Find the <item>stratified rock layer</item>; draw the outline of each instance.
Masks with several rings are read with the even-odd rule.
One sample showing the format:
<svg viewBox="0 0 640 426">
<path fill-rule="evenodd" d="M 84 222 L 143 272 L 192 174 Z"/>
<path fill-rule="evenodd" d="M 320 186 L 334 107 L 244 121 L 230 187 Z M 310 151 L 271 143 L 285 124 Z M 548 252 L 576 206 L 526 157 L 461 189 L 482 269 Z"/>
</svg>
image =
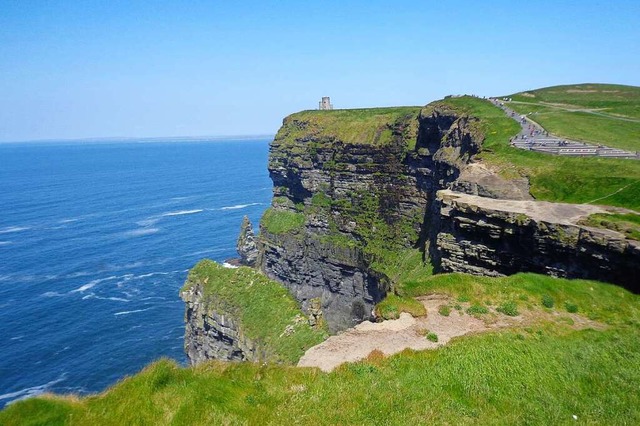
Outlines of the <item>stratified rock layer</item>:
<svg viewBox="0 0 640 426">
<path fill-rule="evenodd" d="M 438 193 L 440 227 L 437 236 L 437 247 L 441 269 L 448 272 L 455 271 L 489 276 L 508 275 L 519 272 L 535 272 L 559 277 L 592 279 L 619 284 L 637 293 L 640 289 L 640 242 L 628 239 L 620 233 L 605 229 L 593 228 L 578 224 L 579 220 L 596 213 L 627 212 L 622 210 L 589 205 L 580 205 L 531 201 L 496 200 L 444 190 Z"/>
<path fill-rule="evenodd" d="M 244 336 L 237 319 L 233 318 L 230 314 L 211 307 L 203 296 L 203 284 L 199 283 L 180 293 L 182 299 L 186 303 L 185 317 L 185 339 L 184 344 L 185 352 L 191 364 L 194 365 L 209 359 L 215 359 L 229 361 L 255 361 L 259 359 L 255 343 Z"/>
<path fill-rule="evenodd" d="M 476 158 L 484 139 L 480 121 L 438 103 L 421 108 L 302 112 L 286 118 L 270 148 L 269 171 L 275 188 L 271 207 L 262 218 L 259 237 L 255 238 L 247 217 L 243 222 L 237 248 L 244 264 L 254 265 L 269 278 L 285 286 L 304 310 L 309 325 L 316 328 L 326 324 L 331 332 L 338 332 L 373 317 L 373 308 L 394 287 L 391 277 L 398 273 L 397 254 L 422 252 L 423 259 L 432 262 L 435 272 L 459 272 L 495 276 L 526 271 L 571 278 L 587 278 L 617 283 L 639 293 L 640 244 L 616 232 L 579 225 L 578 221 L 595 213 L 606 213 L 613 210 L 594 206 L 533 202 L 527 178 L 506 179 Z M 246 339 L 235 321 L 219 304 L 213 310 L 204 299 L 197 285 L 182 295 L 187 304 L 185 349 L 193 363 L 207 358 L 261 360 L 254 343 Z"/>
</svg>

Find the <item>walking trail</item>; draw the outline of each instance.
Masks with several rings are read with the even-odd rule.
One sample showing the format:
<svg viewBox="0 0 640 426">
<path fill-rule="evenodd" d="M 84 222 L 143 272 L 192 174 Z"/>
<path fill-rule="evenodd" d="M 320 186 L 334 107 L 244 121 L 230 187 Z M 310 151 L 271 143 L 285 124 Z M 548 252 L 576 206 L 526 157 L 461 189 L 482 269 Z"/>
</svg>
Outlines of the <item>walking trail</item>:
<svg viewBox="0 0 640 426">
<path fill-rule="evenodd" d="M 570 156 L 596 156 L 612 158 L 623 158 L 640 160 L 640 154 L 619 149 L 606 147 L 602 145 L 593 145 L 582 142 L 565 139 L 551 134 L 541 126 L 526 115 L 520 115 L 513 110 L 506 106 L 504 102 L 497 99 L 489 99 L 492 103 L 500 108 L 511 118 L 518 122 L 521 128 L 520 133 L 511 141 L 511 145 L 521 149 L 530 150 L 552 154 Z"/>
</svg>

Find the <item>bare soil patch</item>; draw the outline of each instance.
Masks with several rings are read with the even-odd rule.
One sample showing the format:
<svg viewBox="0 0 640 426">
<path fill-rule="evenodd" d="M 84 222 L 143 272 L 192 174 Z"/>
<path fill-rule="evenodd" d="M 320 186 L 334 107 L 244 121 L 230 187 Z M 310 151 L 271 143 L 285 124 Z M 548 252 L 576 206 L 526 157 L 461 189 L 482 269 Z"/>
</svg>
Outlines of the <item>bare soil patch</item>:
<svg viewBox="0 0 640 426">
<path fill-rule="evenodd" d="M 398 319 L 375 323 L 367 321 L 330 338 L 320 344 L 308 349 L 298 363 L 299 367 L 317 367 L 328 373 L 345 362 L 354 362 L 364 359 L 373 351 L 379 351 L 388 356 L 409 349 L 418 350 L 433 349 L 446 344 L 453 338 L 473 333 L 484 332 L 500 328 L 517 327 L 542 321 L 563 322 L 577 329 L 588 328 L 604 328 L 601 324 L 587 319 L 577 314 L 550 312 L 540 309 L 522 311 L 517 317 L 510 317 L 496 312 L 494 308 L 489 308 L 489 314 L 478 317 L 465 313 L 470 303 L 459 303 L 444 295 L 435 294 L 418 298 L 424 305 L 427 310 L 427 316 L 415 318 L 403 312 Z M 447 305 L 452 308 L 448 316 L 441 315 L 437 309 L 442 305 Z M 428 332 L 435 333 L 438 337 L 438 342 L 432 342 L 425 337 Z M 452 307 L 459 304 L 460 311 Z"/>
</svg>

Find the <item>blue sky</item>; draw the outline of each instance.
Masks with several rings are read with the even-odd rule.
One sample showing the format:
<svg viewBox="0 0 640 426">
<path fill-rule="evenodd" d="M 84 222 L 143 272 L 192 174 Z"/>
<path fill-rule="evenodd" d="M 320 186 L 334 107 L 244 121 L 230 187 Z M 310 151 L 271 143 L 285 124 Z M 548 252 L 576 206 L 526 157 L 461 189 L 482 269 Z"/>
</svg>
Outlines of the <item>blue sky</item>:
<svg viewBox="0 0 640 426">
<path fill-rule="evenodd" d="M 466 93 L 497 95 L 558 84 L 601 82 L 640 85 L 640 1 L 374 1 L 271 1 L 267 2 L 90 0 L 58 1 L 0 0 L 0 141 L 105 137 L 137 137 L 274 134 L 286 114 L 316 107 L 320 97 L 330 95 L 336 108 L 400 105 L 422 105 L 449 94 Z"/>
</svg>

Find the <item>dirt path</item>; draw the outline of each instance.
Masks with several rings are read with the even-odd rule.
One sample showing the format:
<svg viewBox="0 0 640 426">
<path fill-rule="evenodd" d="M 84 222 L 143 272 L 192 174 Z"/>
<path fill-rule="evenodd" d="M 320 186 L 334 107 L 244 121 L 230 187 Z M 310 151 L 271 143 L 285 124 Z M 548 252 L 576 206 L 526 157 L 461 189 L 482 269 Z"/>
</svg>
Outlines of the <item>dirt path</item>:
<svg viewBox="0 0 640 426">
<path fill-rule="evenodd" d="M 451 299 L 443 295 L 430 295 L 418 299 L 425 305 L 428 313 L 426 317 L 414 318 L 406 313 L 402 313 L 399 319 L 385 321 L 378 323 L 364 322 L 307 350 L 298 363 L 299 367 L 317 367 L 328 373 L 343 363 L 356 361 L 366 358 L 373 350 L 379 350 L 387 356 L 409 349 L 419 350 L 432 349 L 446 344 L 455 337 L 505 327 L 511 327 L 533 322 L 545 317 L 550 320 L 560 315 L 555 313 L 537 312 L 525 312 L 517 317 L 509 317 L 499 314 L 490 316 L 483 320 L 452 308 L 449 316 L 440 315 L 437 308 L 441 305 L 456 305 Z M 567 314 L 574 322 L 577 328 L 592 327 L 600 327 L 600 325 L 573 314 Z M 427 330 L 438 335 L 438 342 L 430 342 L 425 336 Z M 463 310 L 469 306 L 461 303 Z"/>
</svg>

